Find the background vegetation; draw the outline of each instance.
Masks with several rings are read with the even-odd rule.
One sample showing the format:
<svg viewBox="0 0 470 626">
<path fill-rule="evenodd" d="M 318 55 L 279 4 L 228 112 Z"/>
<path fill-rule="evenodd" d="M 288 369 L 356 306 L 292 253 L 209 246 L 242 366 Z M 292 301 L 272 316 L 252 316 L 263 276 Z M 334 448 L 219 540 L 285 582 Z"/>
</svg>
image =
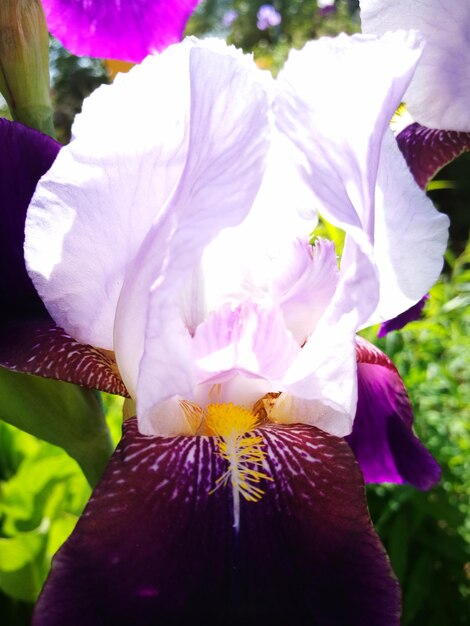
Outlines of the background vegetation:
<svg viewBox="0 0 470 626">
<path fill-rule="evenodd" d="M 415 410 L 417 433 L 440 462 L 443 472 L 442 482 L 428 493 L 419 492 L 409 486 L 368 486 L 369 506 L 377 529 L 384 542 L 404 592 L 404 626 L 463 626 L 470 623 L 470 250 L 468 242 L 470 218 L 470 155 L 465 155 L 440 172 L 430 194 L 440 209 L 448 213 L 452 219 L 451 236 L 444 275 L 433 289 L 422 319 L 380 341 L 375 338 L 376 328 L 363 333 L 393 358 L 405 381 Z M 32 607 L 49 569 L 51 557 L 72 530 L 90 494 L 90 489 L 77 464 L 61 449 L 37 439 L 0 420 L 0 622 L 5 626 L 29 625 Z M 306 39 L 343 31 L 358 31 L 357 2 L 339 1 L 336 15 L 321 17 L 313 0 L 280 0 L 273 3 L 283 16 L 281 26 L 261 32 L 256 27 L 256 13 L 262 1 L 241 1 L 205 0 L 187 30 L 192 33 L 221 35 L 247 50 L 254 50 L 257 61 L 263 67 L 277 71 L 292 45 L 299 47 Z M 51 41 L 51 60 L 56 125 L 62 142 L 68 142 L 71 123 L 83 100 L 98 85 L 109 80 L 103 63 L 97 60 L 76 58 L 66 53 L 56 41 Z M 120 437 L 121 399 L 104 396 L 107 418 L 115 443 Z M 233 7 L 239 14 L 230 28 L 223 25 L 223 15 Z"/>
</svg>

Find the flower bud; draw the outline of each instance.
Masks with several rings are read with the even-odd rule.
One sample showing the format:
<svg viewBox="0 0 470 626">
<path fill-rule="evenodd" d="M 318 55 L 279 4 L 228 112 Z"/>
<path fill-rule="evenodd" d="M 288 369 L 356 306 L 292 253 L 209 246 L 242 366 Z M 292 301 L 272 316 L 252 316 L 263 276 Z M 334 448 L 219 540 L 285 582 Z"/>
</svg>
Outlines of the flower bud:
<svg viewBox="0 0 470 626">
<path fill-rule="evenodd" d="M 0 91 L 7 102 L 14 120 L 53 136 L 52 112 L 50 97 L 49 62 L 48 51 L 49 37 L 43 9 L 40 0 L 1 0 L 0 7 Z"/>
</svg>

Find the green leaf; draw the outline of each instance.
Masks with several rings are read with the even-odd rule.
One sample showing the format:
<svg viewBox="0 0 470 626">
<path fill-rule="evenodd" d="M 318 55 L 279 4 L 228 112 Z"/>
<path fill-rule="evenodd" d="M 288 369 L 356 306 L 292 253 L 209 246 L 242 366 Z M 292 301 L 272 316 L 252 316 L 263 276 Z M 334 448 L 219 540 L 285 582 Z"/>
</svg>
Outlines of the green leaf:
<svg viewBox="0 0 470 626">
<path fill-rule="evenodd" d="M 105 418 L 100 394 L 94 390 L 84 389 L 68 383 L 13 372 L 0 368 L 0 418 L 22 430 L 53 444 L 61 447 L 78 462 L 90 484 L 94 486 L 100 477 L 113 451 L 114 447 Z"/>
<path fill-rule="evenodd" d="M 0 589 L 7 594 L 19 600 L 34 602 L 41 588 L 44 576 L 37 565 L 39 557 L 45 548 L 46 540 L 46 527 L 41 527 L 34 531 L 19 534 L 12 538 L 0 538 Z"/>
</svg>

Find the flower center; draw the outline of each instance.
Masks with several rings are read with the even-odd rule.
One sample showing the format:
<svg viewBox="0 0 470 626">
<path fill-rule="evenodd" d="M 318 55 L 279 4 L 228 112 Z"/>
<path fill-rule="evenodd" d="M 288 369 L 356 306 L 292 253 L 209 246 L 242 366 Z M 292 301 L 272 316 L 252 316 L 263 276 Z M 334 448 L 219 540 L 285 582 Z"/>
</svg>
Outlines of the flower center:
<svg viewBox="0 0 470 626">
<path fill-rule="evenodd" d="M 211 492 L 215 491 L 221 486 L 225 486 L 230 482 L 232 488 L 234 512 L 234 527 L 238 529 L 240 521 L 240 495 L 250 502 L 258 502 L 265 492 L 257 485 L 263 480 L 273 480 L 262 470 L 266 453 L 262 448 L 263 442 L 262 437 L 252 434 L 258 423 L 258 417 L 249 409 L 229 403 L 215 404 L 207 405 L 206 412 L 206 426 L 210 434 L 217 437 L 218 452 L 222 458 L 228 462 L 228 469 L 216 480 L 216 486 Z"/>
</svg>

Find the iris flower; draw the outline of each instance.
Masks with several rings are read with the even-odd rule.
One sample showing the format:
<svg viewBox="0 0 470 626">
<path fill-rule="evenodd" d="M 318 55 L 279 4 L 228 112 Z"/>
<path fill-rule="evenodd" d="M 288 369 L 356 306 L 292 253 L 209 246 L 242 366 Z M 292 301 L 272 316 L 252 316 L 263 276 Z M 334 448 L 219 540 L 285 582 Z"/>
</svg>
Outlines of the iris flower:
<svg viewBox="0 0 470 626">
<path fill-rule="evenodd" d="M 441 168 L 465 151 L 470 150 L 470 114 L 468 104 L 470 93 L 470 49 L 468 43 L 468 34 L 470 30 L 470 3 L 459 0 L 417 0 L 413 2 L 406 0 L 360 0 L 363 33 L 380 34 L 398 29 L 416 29 L 422 34 L 426 43 L 421 60 L 409 87 L 404 95 L 404 101 L 410 114 L 409 124 L 397 135 L 398 143 L 418 184 L 424 188 Z"/>
<path fill-rule="evenodd" d="M 74 54 L 134 62 L 140 62 L 152 51 L 160 51 L 181 39 L 188 19 L 200 0 L 42 0 L 50 32 L 60 40 L 64 46 Z"/>
<path fill-rule="evenodd" d="M 350 433 L 358 404 L 354 448 L 367 480 L 407 481 L 425 489 L 438 479 L 439 467 L 413 434 L 410 404 L 396 369 L 385 355 L 356 336 L 357 328 L 396 312 L 423 295 L 439 274 L 448 224 L 416 186 L 386 126 L 407 87 L 420 54 L 420 42 L 400 32 L 380 39 L 357 36 L 320 40 L 293 54 L 276 84 L 241 53 L 219 41 L 185 40 L 92 94 L 74 125 L 72 143 L 61 149 L 50 138 L 3 120 L 0 129 L 7 150 L 0 180 L 6 233 L 1 252 L 0 288 L 8 303 L 2 310 L 0 361 L 6 367 L 130 396 L 128 410 L 136 403 L 135 414 L 123 423 L 123 437 L 72 535 L 57 555 L 35 612 L 34 626 L 193 624 L 253 624 L 398 625 L 399 588 L 367 513 L 362 473 L 344 437 Z M 314 206 L 348 234 L 339 270 L 331 242 L 307 239 L 315 223 Z M 25 253 L 28 276 L 20 250 L 26 218 Z"/>
</svg>

